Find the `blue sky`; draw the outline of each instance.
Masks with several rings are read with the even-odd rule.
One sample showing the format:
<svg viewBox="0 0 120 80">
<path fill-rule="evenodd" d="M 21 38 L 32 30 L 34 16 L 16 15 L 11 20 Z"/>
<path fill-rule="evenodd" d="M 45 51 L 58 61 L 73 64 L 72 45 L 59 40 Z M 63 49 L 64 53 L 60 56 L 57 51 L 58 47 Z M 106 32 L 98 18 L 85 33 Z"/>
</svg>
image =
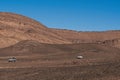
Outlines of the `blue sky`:
<svg viewBox="0 0 120 80">
<path fill-rule="evenodd" d="M 0 0 L 0 11 L 3 12 L 11 12 L 24 15 L 34 19 L 40 22 L 48 27 L 53 28 L 68 29 L 82 31 L 97 31 L 114 30 L 120 30 L 120 0 Z"/>
</svg>

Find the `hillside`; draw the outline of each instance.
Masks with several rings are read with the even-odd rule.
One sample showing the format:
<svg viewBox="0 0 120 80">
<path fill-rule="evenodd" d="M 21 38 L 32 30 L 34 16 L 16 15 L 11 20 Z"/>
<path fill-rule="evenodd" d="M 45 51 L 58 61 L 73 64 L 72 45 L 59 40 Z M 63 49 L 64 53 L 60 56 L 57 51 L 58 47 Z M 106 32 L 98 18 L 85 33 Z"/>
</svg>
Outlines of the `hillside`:
<svg viewBox="0 0 120 80">
<path fill-rule="evenodd" d="M 81 32 L 69 30 L 53 29 L 49 28 L 38 22 L 30 18 L 20 15 L 12 13 L 0 12 L 0 45 L 1 43 L 0 48 L 2 48 L 7 47 L 15 44 L 23 40 L 33 40 L 37 41 L 41 43 L 56 44 L 60 44 L 83 43 L 98 43 L 115 47 L 120 48 L 120 31 L 113 31 L 95 32 Z"/>
<path fill-rule="evenodd" d="M 10 13 L 0 12 L 0 45 L 1 43 L 0 47 L 3 48 L 1 47 L 6 47 L 14 44 L 20 41 L 25 40 L 35 40 L 39 42 L 44 43 L 57 44 L 70 43 L 70 42 L 60 36 L 57 35 L 46 27 L 40 23 L 34 20 L 27 17 L 16 14 Z"/>
<path fill-rule="evenodd" d="M 89 32 L 85 31 L 87 32 L 81 32 L 70 30 L 66 30 L 54 29 L 50 29 L 53 30 L 57 34 L 70 41 L 73 43 L 96 43 L 100 44 L 107 45 L 115 47 L 120 48 L 120 31 L 119 30 L 117 31 L 118 30 L 110 31 L 103 31 L 99 32 L 95 31 L 97 32 L 94 31 L 92 32 L 93 31 Z"/>
</svg>

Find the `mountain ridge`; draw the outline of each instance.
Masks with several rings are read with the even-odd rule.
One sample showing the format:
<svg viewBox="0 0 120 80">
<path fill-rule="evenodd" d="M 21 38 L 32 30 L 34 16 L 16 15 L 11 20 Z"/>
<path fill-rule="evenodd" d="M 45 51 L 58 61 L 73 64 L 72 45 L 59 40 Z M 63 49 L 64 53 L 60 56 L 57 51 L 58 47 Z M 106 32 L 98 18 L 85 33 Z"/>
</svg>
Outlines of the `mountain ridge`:
<svg viewBox="0 0 120 80">
<path fill-rule="evenodd" d="M 63 29 L 59 29 L 49 28 L 45 26 L 39 22 L 30 18 L 17 14 L 14 13 L 0 12 L 0 45 L 1 43 L 0 48 L 2 48 L 7 47 L 15 44 L 21 41 L 28 40 L 33 40 L 37 41 L 41 43 L 56 44 L 68 44 L 85 43 L 96 43 L 100 44 L 109 45 L 111 46 L 120 48 L 120 39 L 119 41 L 120 35 L 120 30 L 113 30 L 97 32 L 95 31 L 79 31 Z"/>
</svg>

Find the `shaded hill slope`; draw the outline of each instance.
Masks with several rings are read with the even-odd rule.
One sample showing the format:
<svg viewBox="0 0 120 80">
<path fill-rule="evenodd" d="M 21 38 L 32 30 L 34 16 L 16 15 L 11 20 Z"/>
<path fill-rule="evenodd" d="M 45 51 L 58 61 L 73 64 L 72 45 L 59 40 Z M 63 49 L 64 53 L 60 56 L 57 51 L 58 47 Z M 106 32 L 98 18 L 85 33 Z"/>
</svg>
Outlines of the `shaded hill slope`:
<svg viewBox="0 0 120 80">
<path fill-rule="evenodd" d="M 9 47 L 3 48 L 0 49 L 0 56 L 19 56 L 17 55 L 25 56 L 25 55 L 33 57 L 30 55 L 44 55 L 47 57 L 45 58 L 51 59 L 49 58 L 54 59 L 63 59 L 61 60 L 68 59 L 72 59 L 77 58 L 75 57 L 81 55 L 88 59 L 103 59 L 101 60 L 107 59 L 111 59 L 115 60 L 119 58 L 120 58 L 120 53 L 119 55 L 120 50 L 116 48 L 113 48 L 108 46 L 104 46 L 96 44 L 85 43 L 77 44 L 44 44 L 37 41 L 25 40 L 26 41 L 22 41 L 16 44 Z"/>
</svg>

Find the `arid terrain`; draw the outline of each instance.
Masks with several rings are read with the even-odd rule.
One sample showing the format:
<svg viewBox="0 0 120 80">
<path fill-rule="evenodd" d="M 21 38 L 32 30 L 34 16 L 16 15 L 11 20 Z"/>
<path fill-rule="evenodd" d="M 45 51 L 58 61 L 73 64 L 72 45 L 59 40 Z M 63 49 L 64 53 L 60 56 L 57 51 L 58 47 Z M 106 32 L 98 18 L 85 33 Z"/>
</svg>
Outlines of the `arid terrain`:
<svg viewBox="0 0 120 80">
<path fill-rule="evenodd" d="M 81 32 L 69 30 L 53 29 L 49 28 L 34 20 L 24 16 L 16 14 L 10 13 L 1 12 L 0 15 L 0 80 L 120 80 L 120 30 L 114 31 L 92 32 Z M 16 57 L 17 61 L 15 62 L 8 62 L 8 59 L 12 57 Z M 79 59 L 78 56 L 82 56 L 84 58 Z"/>
</svg>

